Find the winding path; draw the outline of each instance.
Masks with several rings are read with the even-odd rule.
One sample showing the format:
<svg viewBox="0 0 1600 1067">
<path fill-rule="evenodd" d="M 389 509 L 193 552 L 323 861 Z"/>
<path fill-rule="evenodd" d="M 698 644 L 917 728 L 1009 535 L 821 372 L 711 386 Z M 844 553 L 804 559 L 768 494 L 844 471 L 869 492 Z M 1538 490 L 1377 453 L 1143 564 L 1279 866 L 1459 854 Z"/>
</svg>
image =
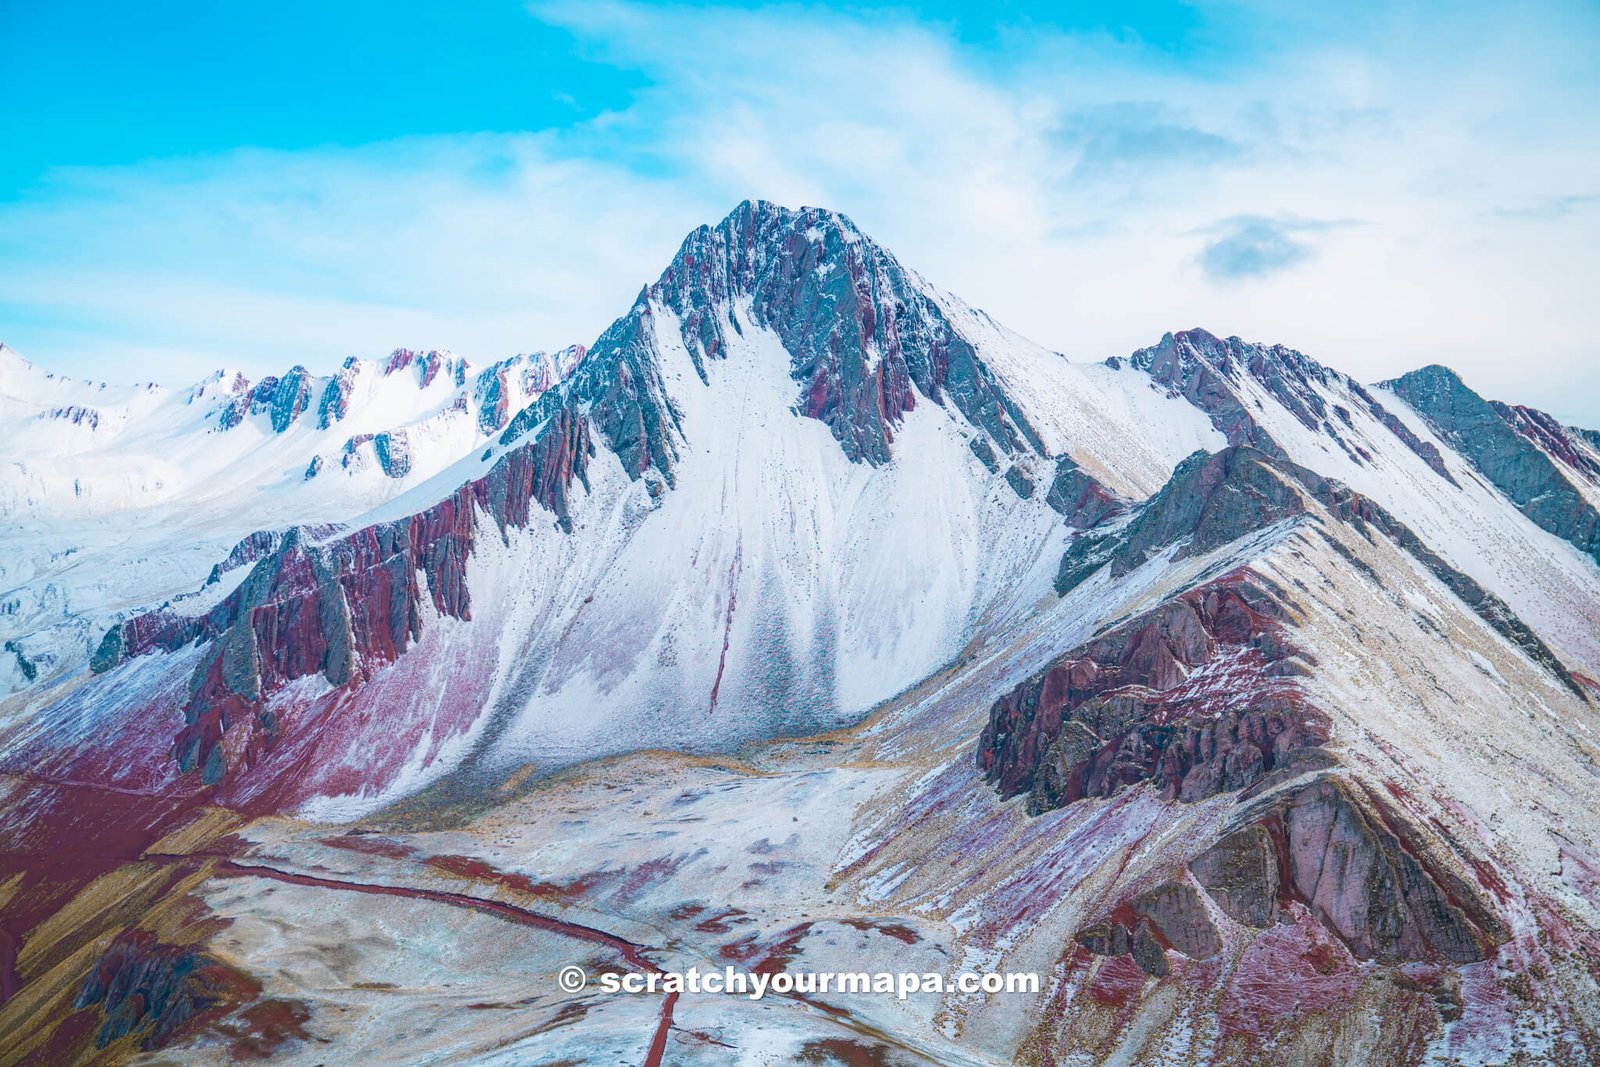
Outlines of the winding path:
<svg viewBox="0 0 1600 1067">
<path fill-rule="evenodd" d="M 645 973 L 664 974 L 662 970 L 646 956 L 646 948 L 600 929 L 566 921 L 509 903 L 452 891 L 345 880 L 285 870 L 267 865 L 246 863 L 224 856 L 201 853 L 178 854 L 148 853 L 142 858 L 156 862 L 190 862 L 214 858 L 214 874 L 225 877 L 257 877 L 302 886 L 423 900 L 477 911 L 577 940 L 606 947 L 618 952 L 629 965 Z M 661 1067 L 679 993 L 667 993 L 642 1067 Z"/>
</svg>

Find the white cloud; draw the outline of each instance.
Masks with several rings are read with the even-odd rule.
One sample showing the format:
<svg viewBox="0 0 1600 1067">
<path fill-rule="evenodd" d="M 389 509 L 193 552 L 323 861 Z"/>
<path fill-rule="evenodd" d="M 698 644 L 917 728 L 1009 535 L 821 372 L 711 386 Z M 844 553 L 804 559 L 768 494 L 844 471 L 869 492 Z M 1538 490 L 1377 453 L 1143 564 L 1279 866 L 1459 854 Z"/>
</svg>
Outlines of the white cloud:
<svg viewBox="0 0 1600 1067">
<path fill-rule="evenodd" d="M 717 207 L 614 166 L 555 158 L 539 137 L 426 138 L 354 150 L 301 153 L 238 152 L 218 159 L 160 164 L 115 171 L 59 173 L 44 197 L 0 210 L 0 306 L 28 327 L 9 341 L 45 365 L 99 376 L 164 378 L 226 363 L 264 372 L 299 362 L 328 368 L 348 353 L 378 355 L 397 345 L 450 347 L 486 361 L 519 351 L 592 340 L 599 327 L 628 306 L 645 280 L 643 263 L 665 264 L 688 228 Z"/>
<path fill-rule="evenodd" d="M 750 196 L 843 209 L 919 271 L 1037 339 L 1084 359 L 1119 354 L 1187 325 L 1292 345 L 1370 380 L 1441 360 L 1489 395 L 1543 405 L 1565 418 L 1600 425 L 1600 390 L 1577 388 L 1600 355 L 1600 302 L 1592 299 L 1600 234 L 1600 103 L 1587 70 L 1598 21 L 1592 8 L 1340 9 L 1339 16 L 1286 16 L 1237 4 L 1203 9 L 1217 39 L 1208 50 L 1178 57 L 1131 42 L 1033 31 L 1003 35 L 1007 50 L 975 49 L 902 19 L 780 8 L 751 12 L 561 3 L 535 5 L 533 16 L 569 27 L 601 59 L 643 74 L 649 83 L 628 108 L 559 134 L 434 139 L 289 156 L 256 153 L 63 178 L 40 199 L 0 209 L 0 308 L 52 342 L 41 363 L 164 345 L 263 370 L 404 344 L 449 345 L 483 358 L 594 337 L 662 267 L 684 233 Z M 1281 234 L 1296 250 L 1291 268 L 1223 279 L 1202 269 L 1201 253 L 1239 219 L 1359 222 Z"/>
</svg>

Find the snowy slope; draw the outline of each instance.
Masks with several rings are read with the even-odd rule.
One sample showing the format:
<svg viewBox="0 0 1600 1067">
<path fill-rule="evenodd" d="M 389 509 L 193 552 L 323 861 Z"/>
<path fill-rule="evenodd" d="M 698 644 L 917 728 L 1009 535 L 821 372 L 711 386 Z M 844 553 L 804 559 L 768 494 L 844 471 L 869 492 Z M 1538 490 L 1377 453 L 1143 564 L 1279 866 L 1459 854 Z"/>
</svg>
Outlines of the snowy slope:
<svg viewBox="0 0 1600 1067">
<path fill-rule="evenodd" d="M 465 562 L 415 543 L 434 601 L 415 622 L 436 659 L 455 663 L 455 696 L 442 704 L 433 688 L 383 684 L 389 727 L 346 720 L 337 747 L 325 743 L 331 708 L 372 700 L 355 689 L 419 669 L 389 644 L 353 648 L 354 682 L 323 669 L 333 688 L 268 681 L 256 707 L 289 737 L 324 736 L 320 773 L 307 773 L 295 793 L 321 812 L 365 810 L 463 765 L 481 772 L 528 761 L 545 767 L 646 746 L 717 750 L 751 738 L 840 726 L 952 661 L 980 634 L 1015 625 L 1045 599 L 1068 532 L 1045 498 L 1059 451 L 1130 496 L 1149 492 L 1195 446 L 1222 444 L 1203 416 L 1130 371 L 1074 366 L 1029 346 L 903 268 L 840 215 L 785 215 L 763 205 L 749 222 L 769 244 L 744 252 L 739 235 L 694 234 L 673 266 L 597 344 L 578 372 L 513 421 L 502 439 L 436 473 L 414 467 L 404 490 L 337 529 L 311 529 L 300 539 L 313 555 L 341 556 L 374 530 L 441 511 L 463 485 L 486 486 L 575 418 L 600 424 L 601 441 L 556 459 L 557 479 L 582 479 L 559 494 L 556 521 L 478 516 Z M 835 374 L 883 383 L 834 392 L 811 366 L 793 318 L 842 299 L 864 299 L 858 338 L 837 341 Z M 243 574 L 162 610 L 175 636 L 157 642 L 174 650 L 191 639 L 191 621 L 249 596 L 300 596 L 235 586 Z M 1052 399 L 1035 426 L 1017 432 L 999 401 L 984 400 L 989 374 L 1006 389 Z M 383 596 L 374 578 L 343 577 L 338 599 L 360 615 L 362 599 Z M 962 356 L 928 367 L 906 346 L 920 333 Z M 1125 450 L 1114 434 L 1119 418 L 1164 428 Z M 150 767 L 129 773 L 157 778 L 173 733 L 149 742 Z M 789 275 L 783 251 L 823 260 Z M 68 706 L 87 710 L 100 682 L 71 695 Z M 726 275 L 704 275 L 711 254 L 728 255 Z M 894 413 L 872 394 L 905 388 Z M 627 405 L 605 440 L 608 405 Z M 867 463 L 850 451 L 887 450 L 887 460 Z M 298 746 L 285 739 L 275 759 L 290 762 Z M 209 705 L 190 704 L 190 721 L 207 718 Z M 850 277 L 841 295 L 825 287 Z"/>
<path fill-rule="evenodd" d="M 1150 495 L 1166 481 L 1177 459 L 1201 449 L 1213 451 L 1225 445 L 1225 435 L 1212 426 L 1204 413 L 1185 403 L 1179 403 L 1147 375 L 1124 364 L 1075 361 L 1031 343 L 950 294 L 939 293 L 938 299 L 961 331 L 970 338 L 1036 428 L 1051 455 L 1067 454 L 1113 491 L 1136 500 Z"/>
</svg>

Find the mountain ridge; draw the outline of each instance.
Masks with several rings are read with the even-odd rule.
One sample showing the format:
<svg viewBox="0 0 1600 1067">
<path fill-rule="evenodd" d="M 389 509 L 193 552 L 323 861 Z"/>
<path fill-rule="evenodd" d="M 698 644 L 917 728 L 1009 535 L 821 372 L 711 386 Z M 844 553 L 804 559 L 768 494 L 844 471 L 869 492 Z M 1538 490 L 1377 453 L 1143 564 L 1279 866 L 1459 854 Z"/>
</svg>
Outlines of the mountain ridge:
<svg viewBox="0 0 1600 1067">
<path fill-rule="evenodd" d="M 1529 506 L 1544 485 L 1588 502 L 1587 439 L 1534 412 L 1456 392 L 1437 405 L 1402 379 L 1368 387 L 1293 350 L 1182 330 L 1131 356 L 1080 364 L 1030 344 L 902 266 L 840 215 L 755 201 L 690 234 L 663 272 L 561 378 L 472 444 L 339 522 L 267 526 L 195 552 L 207 562 L 104 630 L 88 669 L 41 677 L 0 703 L 0 854 L 20 858 L 22 891 L 0 901 L 17 979 L 0 995 L 0 1031 L 107 1057 L 136 1039 L 203 1062 L 227 1056 L 214 1025 L 172 1001 L 112 992 L 202 966 L 246 974 L 225 1026 L 264 1016 L 304 1020 L 271 1038 L 286 1057 L 324 1057 L 323 1038 L 358 1054 L 630 1060 L 664 1032 L 715 1060 L 716 1041 L 795 1062 L 858 1039 L 887 1062 L 1284 1062 L 1538 1059 L 1581 1064 L 1600 1048 L 1600 892 L 1600 747 L 1600 569 L 1584 545 L 1581 506 L 1547 514 Z M 627 946 L 626 968 L 724 960 L 756 968 L 1028 969 L 1049 977 L 1040 998 L 938 997 L 902 1004 L 649 1002 L 648 1021 L 516 992 L 519 1022 L 454 1011 L 404 969 L 438 948 L 402 907 L 488 907 L 504 895 Z M 351 973 L 395 973 L 392 993 L 355 1005 L 298 980 L 270 946 L 288 928 L 300 953 L 338 944 Z M 323 418 L 317 388 L 278 380 L 241 429 L 273 442 Z M 393 370 L 427 388 L 473 389 L 465 370 L 414 353 Z M 1486 417 L 1504 447 L 1483 452 L 1455 409 Z M 319 903 L 330 887 L 371 902 L 345 912 Z M 562 949 L 519 947 L 553 973 Z M 121 909 L 90 906 L 115 885 Z M 371 928 L 416 929 L 400 943 Z M 455 977 L 487 980 L 464 958 Z"/>
</svg>

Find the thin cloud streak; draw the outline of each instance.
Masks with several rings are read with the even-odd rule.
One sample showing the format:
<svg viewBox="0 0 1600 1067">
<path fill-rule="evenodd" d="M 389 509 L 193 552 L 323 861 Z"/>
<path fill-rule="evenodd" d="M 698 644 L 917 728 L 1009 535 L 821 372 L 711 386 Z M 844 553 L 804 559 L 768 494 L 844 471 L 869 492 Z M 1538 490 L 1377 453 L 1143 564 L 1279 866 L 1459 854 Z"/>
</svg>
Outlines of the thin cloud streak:
<svg viewBox="0 0 1600 1067">
<path fill-rule="evenodd" d="M 1347 221 L 1321 220 L 1297 218 L 1268 218 L 1252 214 L 1223 220 L 1206 231 L 1214 235 L 1203 247 L 1197 257 L 1197 262 L 1206 275 L 1215 280 L 1225 282 L 1259 278 L 1291 268 L 1311 258 L 1317 251 L 1309 236 L 1352 224 Z"/>
</svg>

